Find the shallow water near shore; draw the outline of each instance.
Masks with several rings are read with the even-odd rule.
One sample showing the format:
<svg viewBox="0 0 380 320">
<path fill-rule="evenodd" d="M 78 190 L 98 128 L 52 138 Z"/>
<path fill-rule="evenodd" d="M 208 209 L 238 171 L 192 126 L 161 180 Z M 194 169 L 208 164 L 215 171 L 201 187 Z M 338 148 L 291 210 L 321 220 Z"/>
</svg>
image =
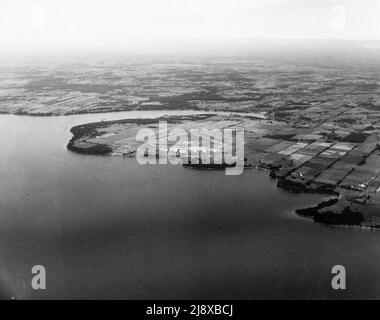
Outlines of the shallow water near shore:
<svg viewBox="0 0 380 320">
<path fill-rule="evenodd" d="M 380 298 L 380 233 L 376 231 L 343 228 L 336 229 L 316 224 L 308 219 L 298 217 L 293 213 L 295 209 L 314 205 L 324 199 L 322 195 L 292 194 L 278 190 L 266 171 L 252 169 L 237 177 L 225 176 L 223 172 L 196 171 L 168 165 L 140 166 L 134 159 L 114 157 L 85 156 L 67 152 L 66 145 L 71 137 L 70 128 L 76 125 L 95 121 L 142 117 L 156 117 L 166 114 L 179 115 L 195 113 L 170 111 L 154 112 L 131 112 L 55 117 L 26 117 L 0 114 L 0 140 L 2 148 L 0 166 L 0 285 L 8 295 L 18 299 L 77 298 L 156 299 L 287 298 Z M 47 291 L 33 291 L 30 285 L 32 265 L 44 265 L 47 270 Z M 338 292 L 331 289 L 331 267 L 338 264 L 347 267 L 347 290 Z"/>
</svg>

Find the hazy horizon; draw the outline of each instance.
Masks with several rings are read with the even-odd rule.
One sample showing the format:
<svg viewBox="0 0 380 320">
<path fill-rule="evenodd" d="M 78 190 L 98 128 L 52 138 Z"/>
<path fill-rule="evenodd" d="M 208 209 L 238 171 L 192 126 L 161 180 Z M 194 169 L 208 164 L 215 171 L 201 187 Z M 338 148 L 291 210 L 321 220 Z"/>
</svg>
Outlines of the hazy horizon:
<svg viewBox="0 0 380 320">
<path fill-rule="evenodd" d="M 131 52 L 175 52 L 208 47 L 223 48 L 230 44 L 267 39 L 271 41 L 291 39 L 302 40 L 380 40 L 380 0 L 367 0 L 360 2 L 352 0 L 324 0 L 320 1 L 302 0 L 164 0 L 157 1 L 151 0 L 83 0 L 79 1 L 69 0 L 3 0 L 0 4 L 0 54 L 56 53 L 67 52 L 93 52 L 97 51 L 112 52 L 122 51 Z"/>
</svg>

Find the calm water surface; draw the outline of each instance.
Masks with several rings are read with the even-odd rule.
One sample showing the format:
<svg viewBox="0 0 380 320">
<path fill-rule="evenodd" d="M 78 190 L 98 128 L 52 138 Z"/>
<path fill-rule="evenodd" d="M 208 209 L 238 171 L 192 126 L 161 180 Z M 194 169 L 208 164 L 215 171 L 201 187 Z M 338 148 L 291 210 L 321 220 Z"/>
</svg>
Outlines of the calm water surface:
<svg viewBox="0 0 380 320">
<path fill-rule="evenodd" d="M 355 229 L 335 229 L 319 225 L 292 214 L 294 209 L 315 204 L 324 197 L 316 195 L 295 195 L 278 190 L 266 171 L 250 170 L 237 177 L 225 176 L 223 172 L 209 172 L 195 171 L 173 166 L 139 166 L 134 159 L 77 155 L 66 150 L 66 145 L 71 136 L 69 130 L 74 125 L 106 119 L 131 118 L 148 115 L 142 111 L 125 113 L 36 118 L 5 115 L 0 115 L 0 277 L 0 286 L 7 295 L 20 299 L 73 298 L 175 298 L 215 299 L 224 298 L 380 298 L 380 233 Z M 343 264 L 347 270 L 347 291 L 335 293 L 330 287 L 332 265 Z M 44 265 L 47 270 L 47 290 L 42 292 L 33 291 L 30 286 L 32 265 Z M 148 112 L 152 116 L 163 114 Z"/>
</svg>

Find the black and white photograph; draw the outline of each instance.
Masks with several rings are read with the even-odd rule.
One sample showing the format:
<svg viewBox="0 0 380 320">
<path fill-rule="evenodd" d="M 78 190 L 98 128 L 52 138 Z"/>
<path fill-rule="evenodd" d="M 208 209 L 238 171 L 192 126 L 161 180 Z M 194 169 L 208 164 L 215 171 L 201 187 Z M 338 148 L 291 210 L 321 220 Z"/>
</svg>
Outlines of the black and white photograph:
<svg viewBox="0 0 380 320">
<path fill-rule="evenodd" d="M 380 294 L 380 0 L 0 0 L 0 300 L 105 300 L 146 301 L 137 319 L 201 318 L 211 315 L 215 318 L 237 317 L 237 301 L 276 300 L 378 300 Z"/>
</svg>

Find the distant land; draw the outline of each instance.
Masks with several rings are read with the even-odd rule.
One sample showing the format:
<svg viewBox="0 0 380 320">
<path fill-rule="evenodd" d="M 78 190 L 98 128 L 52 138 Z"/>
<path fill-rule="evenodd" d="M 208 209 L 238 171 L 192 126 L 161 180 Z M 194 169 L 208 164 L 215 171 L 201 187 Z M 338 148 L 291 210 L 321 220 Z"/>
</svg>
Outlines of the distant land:
<svg viewBox="0 0 380 320">
<path fill-rule="evenodd" d="M 114 56 L 79 58 L 74 57 L 21 59 L 9 62 L 5 59 L 0 68 L 0 113 L 39 116 L 67 115 L 138 110 L 189 110 L 250 112 L 265 113 L 277 120 L 291 120 L 292 114 L 301 113 L 305 114 L 313 107 L 319 105 L 332 106 L 336 112 L 339 107 L 349 105 L 375 111 L 380 109 L 379 91 L 380 59 L 379 50 L 360 47 L 350 51 L 345 47 L 332 48 L 318 47 L 318 42 L 306 49 L 302 47 L 269 47 L 256 53 L 232 56 L 225 55 L 187 56 L 162 55 L 156 56 Z"/>
</svg>

